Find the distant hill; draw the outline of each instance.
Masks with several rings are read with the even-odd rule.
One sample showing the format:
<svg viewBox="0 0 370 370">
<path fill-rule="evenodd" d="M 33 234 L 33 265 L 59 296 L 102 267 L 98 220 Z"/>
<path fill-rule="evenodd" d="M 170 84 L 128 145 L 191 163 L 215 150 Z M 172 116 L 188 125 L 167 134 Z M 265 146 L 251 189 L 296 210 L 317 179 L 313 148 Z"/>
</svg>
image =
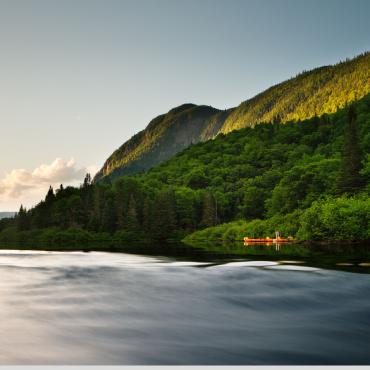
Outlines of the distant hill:
<svg viewBox="0 0 370 370">
<path fill-rule="evenodd" d="M 10 218 L 14 216 L 16 212 L 0 212 L 0 219 L 6 218 Z"/>
<path fill-rule="evenodd" d="M 185 104 L 171 110 L 167 113 L 159 116 L 151 121 L 145 130 L 141 131 L 125 143 L 108 158 L 103 167 L 95 177 L 95 182 L 107 178 L 113 179 L 123 175 L 143 172 L 170 158 L 190 145 L 213 138 L 220 133 L 226 134 L 234 130 L 250 127 L 262 122 L 285 122 L 293 120 L 302 120 L 326 113 L 333 113 L 352 101 L 360 99 L 370 92 L 370 53 L 368 52 L 353 59 L 342 62 L 332 66 L 326 66 L 302 73 L 295 77 L 276 85 L 257 95 L 253 98 L 242 102 L 238 107 L 223 111 L 207 106 L 199 106 L 192 104 Z"/>
</svg>

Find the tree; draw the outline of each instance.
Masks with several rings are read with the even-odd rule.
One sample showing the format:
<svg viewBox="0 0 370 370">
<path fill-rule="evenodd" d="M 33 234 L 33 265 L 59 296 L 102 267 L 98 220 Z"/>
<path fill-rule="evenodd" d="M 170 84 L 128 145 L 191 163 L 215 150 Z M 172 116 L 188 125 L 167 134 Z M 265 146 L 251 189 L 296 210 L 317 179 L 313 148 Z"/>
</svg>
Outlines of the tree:
<svg viewBox="0 0 370 370">
<path fill-rule="evenodd" d="M 199 221 L 199 210 L 196 206 L 196 203 L 199 198 L 198 192 L 188 188 L 184 188 L 176 189 L 176 210 L 178 222 L 178 226 L 182 229 L 188 231 L 194 230 Z"/>
<path fill-rule="evenodd" d="M 207 227 L 215 226 L 217 223 L 217 206 L 216 201 L 212 193 L 210 192 L 206 192 L 203 198 L 202 216 L 201 223 L 202 226 Z"/>
<path fill-rule="evenodd" d="M 173 230 L 175 230 L 177 222 L 176 223 L 175 196 L 173 190 L 165 190 L 158 193 L 155 200 L 154 205 L 153 232 L 155 237 L 159 239 L 166 239 Z"/>
<path fill-rule="evenodd" d="M 67 203 L 69 219 L 69 225 L 73 227 L 77 227 L 82 225 L 83 221 L 83 217 L 84 215 L 81 197 L 78 195 L 73 195 L 68 199 Z"/>
<path fill-rule="evenodd" d="M 54 191 L 52 186 L 49 186 L 49 189 L 45 198 L 45 202 L 48 204 L 50 204 L 55 198 L 55 196 Z"/>
<path fill-rule="evenodd" d="M 209 178 L 207 177 L 202 169 L 194 169 L 188 176 L 187 186 L 193 189 L 202 189 L 208 186 L 209 182 Z"/>
<path fill-rule="evenodd" d="M 88 229 L 94 231 L 99 231 L 102 227 L 102 220 L 106 199 L 106 194 L 109 188 L 107 185 L 95 184 L 89 188 L 89 198 L 88 196 L 90 202 L 87 207 L 88 211 L 88 220 L 87 220 Z"/>
<path fill-rule="evenodd" d="M 363 179 L 360 172 L 362 168 L 362 155 L 357 132 L 356 117 L 356 113 L 352 105 L 350 106 L 348 112 L 347 126 L 345 132 L 344 143 L 342 151 L 342 159 L 341 168 L 339 172 L 337 188 L 338 194 L 353 194 L 362 188 L 364 184 Z"/>
<path fill-rule="evenodd" d="M 114 203 L 113 199 L 110 197 L 106 200 L 105 205 L 103 211 L 101 226 L 102 226 L 102 231 L 106 231 L 111 233 L 115 233 L 114 232 L 116 228 L 116 215 L 115 210 Z"/>
<path fill-rule="evenodd" d="M 147 197 L 148 198 L 145 198 L 143 205 L 143 215 L 142 224 L 144 231 L 149 233 L 150 232 L 152 228 L 153 210 L 152 204 L 151 200 Z"/>
<path fill-rule="evenodd" d="M 135 199 L 133 195 L 131 195 L 128 206 L 126 222 L 127 229 L 131 231 L 136 231 L 139 229 L 139 225 L 137 211 L 137 207 Z"/>
<path fill-rule="evenodd" d="M 124 177 L 115 182 L 113 186 L 114 194 L 114 199 L 116 211 L 117 225 L 117 229 L 126 229 L 130 228 L 127 221 L 130 200 L 134 196 L 134 201 L 138 204 L 142 204 L 142 193 L 140 185 L 137 180 L 132 178 Z M 141 220 L 142 213 L 140 207 L 135 206 L 136 212 L 136 216 L 137 222 Z"/>
<path fill-rule="evenodd" d="M 243 196 L 242 213 L 245 218 L 248 219 L 262 218 L 265 211 L 265 207 L 264 203 L 266 196 L 266 191 L 260 186 L 251 185 L 247 186 Z"/>
<path fill-rule="evenodd" d="M 64 189 L 63 184 L 60 184 L 60 186 L 57 190 L 56 188 L 56 192 L 55 192 L 57 196 L 58 194 L 61 195 L 63 193 Z"/>
<path fill-rule="evenodd" d="M 28 230 L 30 225 L 29 222 L 29 221 L 26 208 L 23 207 L 23 205 L 21 205 L 16 219 L 17 221 L 17 229 L 20 231 Z"/>
<path fill-rule="evenodd" d="M 84 179 L 83 186 L 83 188 L 86 188 L 90 186 L 92 182 L 90 173 L 87 173 Z"/>
<path fill-rule="evenodd" d="M 56 203 L 54 209 L 54 217 L 56 224 L 60 227 L 64 229 L 68 227 L 70 221 L 69 214 L 69 205 L 68 198 L 60 198 Z"/>
<path fill-rule="evenodd" d="M 115 197 L 116 220 L 118 230 L 124 229 L 125 225 L 126 211 L 126 196 L 124 188 L 121 186 L 116 186 Z"/>
</svg>

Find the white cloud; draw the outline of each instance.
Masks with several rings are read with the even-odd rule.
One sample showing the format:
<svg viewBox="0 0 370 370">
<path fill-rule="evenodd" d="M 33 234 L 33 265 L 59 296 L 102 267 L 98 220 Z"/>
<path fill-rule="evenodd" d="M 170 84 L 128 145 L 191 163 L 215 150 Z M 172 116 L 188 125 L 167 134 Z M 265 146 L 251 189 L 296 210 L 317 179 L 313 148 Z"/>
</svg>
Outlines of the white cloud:
<svg viewBox="0 0 370 370">
<path fill-rule="evenodd" d="M 75 160 L 71 159 L 67 161 L 57 157 L 51 164 L 43 164 L 36 168 L 32 171 L 28 171 L 24 169 L 15 169 L 6 174 L 4 178 L 0 180 L 0 208 L 12 206 L 21 202 L 28 205 L 33 204 L 41 200 L 40 196 L 48 189 L 49 185 L 56 187 L 62 183 L 65 185 L 76 185 L 82 182 L 85 174 L 89 171 L 93 176 L 96 171 L 96 166 L 90 166 L 86 168 L 81 167 L 77 167 Z"/>
</svg>

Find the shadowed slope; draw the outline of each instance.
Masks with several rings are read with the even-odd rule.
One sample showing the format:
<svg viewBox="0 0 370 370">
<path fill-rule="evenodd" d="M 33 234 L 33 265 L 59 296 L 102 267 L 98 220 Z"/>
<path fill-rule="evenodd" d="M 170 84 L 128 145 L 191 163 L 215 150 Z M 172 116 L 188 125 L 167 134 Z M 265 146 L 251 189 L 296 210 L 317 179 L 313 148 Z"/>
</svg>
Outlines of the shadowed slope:
<svg viewBox="0 0 370 370">
<path fill-rule="evenodd" d="M 209 138 L 216 134 L 227 116 L 227 112 L 220 111 L 210 106 L 199 106 L 192 104 L 185 104 L 171 110 L 166 114 L 158 116 L 150 122 L 146 129 L 138 133 L 125 143 L 108 158 L 103 167 L 95 177 L 95 181 L 98 181 L 109 175 L 111 179 L 124 175 L 143 172 L 170 158 L 174 155 L 190 145 Z"/>
</svg>

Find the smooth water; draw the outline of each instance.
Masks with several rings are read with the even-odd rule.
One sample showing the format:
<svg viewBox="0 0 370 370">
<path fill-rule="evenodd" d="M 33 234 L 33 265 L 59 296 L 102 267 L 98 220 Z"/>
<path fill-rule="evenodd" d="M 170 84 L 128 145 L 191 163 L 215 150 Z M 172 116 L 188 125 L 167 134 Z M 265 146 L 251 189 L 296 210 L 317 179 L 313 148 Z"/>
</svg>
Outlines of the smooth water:
<svg viewBox="0 0 370 370">
<path fill-rule="evenodd" d="M 370 275 L 336 270 L 328 270 L 309 265 L 303 261 L 253 260 L 247 258 L 225 261 L 203 258 L 202 262 L 182 259 L 119 253 L 89 252 L 57 252 L 0 250 L 0 364 L 146 364 L 150 365 L 173 364 L 179 365 L 206 364 L 370 364 Z M 370 269 L 364 262 L 362 269 Z"/>
</svg>

